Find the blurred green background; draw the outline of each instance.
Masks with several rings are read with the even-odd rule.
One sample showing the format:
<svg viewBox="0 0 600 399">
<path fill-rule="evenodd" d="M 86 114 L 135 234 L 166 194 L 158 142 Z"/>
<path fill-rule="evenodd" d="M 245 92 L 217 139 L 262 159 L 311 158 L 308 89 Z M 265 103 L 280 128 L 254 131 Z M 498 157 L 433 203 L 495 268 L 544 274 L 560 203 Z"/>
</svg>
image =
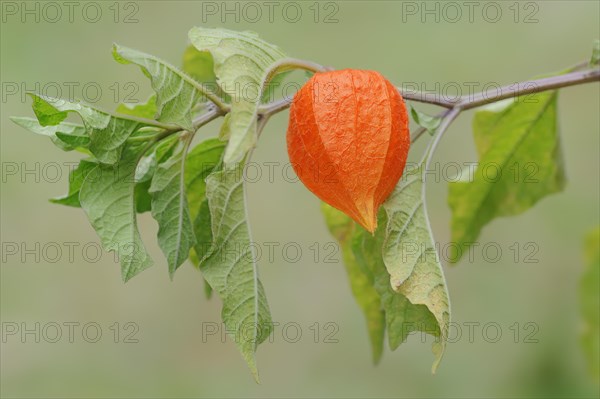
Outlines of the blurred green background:
<svg viewBox="0 0 600 399">
<path fill-rule="evenodd" d="M 198 25 L 255 31 L 293 56 L 340 68 L 376 69 L 397 85 L 415 83 L 430 91 L 455 83 L 466 93 L 467 84 L 509 84 L 568 66 L 589 58 L 592 41 L 600 36 L 600 9 L 598 1 L 496 2 L 493 8 L 477 1 L 472 22 L 462 1 L 460 18 L 442 2 L 358 1 L 281 3 L 269 18 L 267 5 L 259 2 L 247 9 L 244 3 L 155 1 L 76 3 L 70 22 L 67 6 L 60 2 L 62 17 L 42 2 L 2 2 L 1 48 L 1 156 L 2 162 L 1 231 L 2 235 L 1 300 L 2 340 L 0 393 L 2 397 L 530 397 L 598 397 L 598 388 L 587 371 L 579 343 L 581 327 L 577 290 L 582 269 L 582 236 L 599 221 L 599 86 L 595 84 L 565 89 L 559 96 L 559 116 L 569 179 L 566 192 L 547 198 L 522 216 L 494 221 L 480 236 L 481 243 L 495 243 L 504 251 L 496 263 L 477 250 L 472 261 L 445 268 L 452 304 L 453 318 L 463 335 L 448 347 L 437 375 L 430 375 L 431 347 L 415 334 L 394 353 L 386 352 L 380 366 L 372 366 L 364 320 L 352 297 L 338 254 L 332 263 L 324 261 L 331 241 L 320 214 L 318 200 L 300 184 L 281 178 L 287 159 L 285 140 L 287 111 L 270 120 L 253 159 L 261 165 L 262 177 L 249 186 L 250 218 L 257 243 L 278 242 L 272 261 L 264 257 L 259 266 L 275 322 L 292 327 L 276 329 L 272 343 L 263 344 L 257 352 L 262 384 L 256 385 L 234 345 L 215 336 L 202 340 L 203 326 L 220 322 L 220 300 L 205 300 L 200 274 L 189 265 L 181 268 L 171 283 L 155 237 L 157 226 L 148 213 L 139 217 L 142 233 L 157 264 L 125 285 L 121 282 L 119 268 L 111 254 L 96 255 L 98 239 L 81 210 L 51 205 L 46 199 L 66 192 L 69 166 L 79 155 L 57 150 L 49 140 L 31 134 L 9 122 L 8 115 L 33 115 L 23 90 L 46 86 L 49 95 L 56 95 L 56 85 L 67 98 L 71 86 L 77 98 L 95 99 L 98 86 L 101 94 L 95 105 L 111 110 L 133 92 L 133 99 L 144 100 L 152 90 L 137 67 L 118 65 L 110 56 L 112 42 L 146 51 L 179 66 L 190 26 Z M 437 154 L 441 177 L 430 179 L 428 203 L 435 236 L 442 245 L 449 240 L 449 218 L 443 174 L 445 163 L 476 161 L 468 112 L 452 125 Z M 39 323 L 41 337 L 6 334 L 11 328 L 33 328 Z M 303 253 L 296 263 L 285 259 L 284 244 L 299 246 Z M 135 322 L 137 343 L 124 343 L 126 322 Z M 532 264 L 524 261 L 530 241 L 539 249 Z M 485 323 L 498 323 L 502 336 L 494 344 L 495 328 L 482 332 Z M 328 321 L 336 327 L 334 342 L 325 342 Z M 528 321 L 538 326 L 531 342 L 525 342 Z M 68 339 L 68 322 L 77 322 L 72 343 Z M 217 122 L 204 128 L 206 136 L 218 133 Z M 56 331 L 54 322 L 61 326 L 62 338 L 52 344 Z M 85 342 L 95 337 L 97 325 L 103 334 L 97 343 Z M 516 263 L 511 246 L 516 242 L 521 249 Z M 269 179 L 267 162 L 273 162 L 274 178 Z M 423 149 L 424 141 L 413 148 L 413 157 Z M 469 340 L 469 322 L 478 324 Z M 84 338 L 81 327 L 93 323 Z M 316 263 L 313 243 L 321 249 Z M 23 6 L 35 11 L 22 17 Z M 114 323 L 120 323 L 115 344 Z M 298 328 L 303 335 L 293 344 Z M 515 343 L 515 322 L 520 333 Z M 425 8 L 439 12 L 424 15 Z M 315 342 L 315 322 L 320 333 Z M 27 247 L 39 255 L 26 254 Z M 256 5 L 263 11 L 257 18 Z"/>
</svg>

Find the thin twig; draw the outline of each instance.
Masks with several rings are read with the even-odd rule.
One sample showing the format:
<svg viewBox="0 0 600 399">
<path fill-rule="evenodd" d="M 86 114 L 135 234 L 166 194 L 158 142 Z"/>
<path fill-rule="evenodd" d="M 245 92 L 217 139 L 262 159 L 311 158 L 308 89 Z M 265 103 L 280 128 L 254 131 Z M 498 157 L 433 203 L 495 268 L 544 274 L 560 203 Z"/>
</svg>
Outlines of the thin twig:
<svg viewBox="0 0 600 399">
<path fill-rule="evenodd" d="M 577 71 L 562 75 L 517 83 L 499 88 L 494 93 L 482 92 L 472 95 L 459 97 L 454 100 L 449 100 L 438 94 L 398 90 L 405 100 L 442 106 L 449 109 L 459 106 L 464 110 L 470 109 L 509 98 L 565 87 L 596 81 L 600 81 L 600 69 Z M 273 115 L 291 106 L 292 98 L 286 97 L 279 100 L 263 105 L 259 109 L 259 113 Z"/>
<path fill-rule="evenodd" d="M 505 86 L 498 89 L 494 95 L 490 95 L 484 91 L 471 96 L 464 96 L 460 97 L 456 104 L 465 110 L 474 108 L 506 99 L 545 91 L 565 87 L 596 81 L 600 81 L 600 69 L 579 71 L 551 77 L 527 81 Z"/>
<path fill-rule="evenodd" d="M 584 67 L 584 63 L 580 63 L 571 68 L 572 72 L 561 75 L 533 80 L 525 81 L 501 87 L 493 93 L 481 92 L 467 96 L 461 96 L 452 100 L 443 99 L 440 95 L 412 91 L 408 92 L 398 89 L 405 100 L 437 105 L 447 109 L 437 116 L 443 118 L 442 123 L 437 129 L 447 129 L 448 125 L 463 111 L 510 98 L 514 98 L 525 95 L 591 82 L 600 81 L 600 69 L 594 69 L 578 70 Z M 270 117 L 290 107 L 292 99 L 286 97 L 270 103 L 261 105 L 258 109 L 259 132 L 263 129 Z M 193 122 L 194 131 L 225 113 L 224 109 L 217 104 L 203 114 L 196 117 Z M 286 59 L 279 66 L 283 69 L 291 65 L 297 68 L 309 70 L 315 72 L 321 72 L 331 69 L 308 61 Z M 156 141 L 160 140 L 182 130 L 182 129 L 168 125 L 166 130 L 154 137 Z M 416 142 L 427 130 L 421 127 L 411 136 L 411 142 Z"/>
</svg>

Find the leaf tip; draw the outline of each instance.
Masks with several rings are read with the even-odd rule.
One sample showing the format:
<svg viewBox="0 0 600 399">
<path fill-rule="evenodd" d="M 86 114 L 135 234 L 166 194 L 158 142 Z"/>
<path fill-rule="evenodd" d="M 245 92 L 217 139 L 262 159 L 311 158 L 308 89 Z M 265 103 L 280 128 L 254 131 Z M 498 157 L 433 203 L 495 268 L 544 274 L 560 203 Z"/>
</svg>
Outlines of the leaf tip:
<svg viewBox="0 0 600 399">
<path fill-rule="evenodd" d="M 174 280 L 174 278 L 176 270 L 177 269 L 169 268 L 169 277 L 171 282 L 175 281 Z"/>
<path fill-rule="evenodd" d="M 129 62 L 128 60 L 123 57 L 121 53 L 122 53 L 123 47 L 118 44 L 114 42 L 113 41 L 112 50 L 112 54 L 115 61 L 122 64 L 128 64 Z"/>
<path fill-rule="evenodd" d="M 390 275 L 390 284 L 393 291 L 398 292 L 399 292 L 401 286 L 408 276 L 407 276 L 403 278 L 396 276 L 394 276 Z"/>
<path fill-rule="evenodd" d="M 445 338 L 441 337 L 437 337 L 442 341 L 436 342 L 434 342 L 432 346 L 432 351 L 435 357 L 435 359 L 432 365 L 431 369 L 431 373 L 434 375 L 436 374 L 437 370 L 442 359 L 444 354 L 445 348 Z"/>
<path fill-rule="evenodd" d="M 374 350 L 372 356 L 372 362 L 374 366 L 378 366 L 380 364 L 382 357 L 383 352 L 382 350 L 378 351 Z"/>
<path fill-rule="evenodd" d="M 249 361 L 248 363 L 251 373 L 254 379 L 255 383 L 260 385 L 261 383 L 259 374 L 258 369 L 255 362 L 253 360 L 252 365 Z"/>
</svg>

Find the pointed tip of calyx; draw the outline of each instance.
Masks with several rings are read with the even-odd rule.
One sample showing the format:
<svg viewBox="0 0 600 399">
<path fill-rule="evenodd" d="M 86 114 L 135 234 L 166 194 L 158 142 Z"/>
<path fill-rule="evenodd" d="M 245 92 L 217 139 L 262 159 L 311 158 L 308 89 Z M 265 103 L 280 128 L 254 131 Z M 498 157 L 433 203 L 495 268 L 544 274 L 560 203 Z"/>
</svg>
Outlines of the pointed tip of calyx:
<svg viewBox="0 0 600 399">
<path fill-rule="evenodd" d="M 368 216 L 364 217 L 360 220 L 356 221 L 366 230 L 373 235 L 374 235 L 377 228 L 377 218 L 373 216 Z"/>
</svg>

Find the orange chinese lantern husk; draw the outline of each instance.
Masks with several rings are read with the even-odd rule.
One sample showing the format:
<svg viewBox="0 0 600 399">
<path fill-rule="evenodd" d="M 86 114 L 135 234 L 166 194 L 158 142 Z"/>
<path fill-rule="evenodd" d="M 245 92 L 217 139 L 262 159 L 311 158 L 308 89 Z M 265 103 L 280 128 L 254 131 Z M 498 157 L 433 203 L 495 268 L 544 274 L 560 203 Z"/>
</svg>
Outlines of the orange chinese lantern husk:
<svg viewBox="0 0 600 399">
<path fill-rule="evenodd" d="M 394 86 L 377 72 L 348 69 L 315 74 L 296 94 L 291 105 L 287 139 L 288 154 L 295 172 L 307 188 L 323 201 L 344 212 L 370 232 L 374 232 L 377 226 L 377 211 L 393 190 L 403 173 L 410 144 L 407 113 L 404 101 Z"/>
</svg>

